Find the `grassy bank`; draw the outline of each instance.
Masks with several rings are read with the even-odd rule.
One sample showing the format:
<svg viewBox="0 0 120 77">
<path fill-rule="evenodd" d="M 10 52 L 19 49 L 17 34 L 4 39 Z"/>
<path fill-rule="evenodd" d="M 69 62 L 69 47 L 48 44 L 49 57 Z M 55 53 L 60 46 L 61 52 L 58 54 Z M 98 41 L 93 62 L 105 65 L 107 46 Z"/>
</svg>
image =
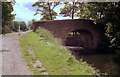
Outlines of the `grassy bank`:
<svg viewBox="0 0 120 77">
<path fill-rule="evenodd" d="M 30 32 L 27 34 L 21 37 L 20 40 L 19 44 L 21 48 L 21 52 L 23 53 L 24 58 L 27 63 L 27 64 L 30 68 L 30 70 L 37 74 L 40 74 L 40 72 L 37 67 L 35 68 L 34 69 L 32 63 L 34 63 L 36 59 L 40 60 L 41 63 L 42 61 L 43 68 L 44 66 L 46 70 L 49 74 L 50 75 L 94 75 L 98 74 L 94 68 L 90 66 L 85 62 L 81 61 L 83 60 L 77 61 L 75 58 L 75 57 L 70 54 L 67 49 L 62 46 L 61 44 L 61 40 L 54 38 L 51 33 L 43 29 L 41 29 L 37 31 L 36 34 L 34 32 Z M 35 58 L 30 54 L 28 50 L 30 50 L 34 51 L 34 52 L 36 56 Z"/>
</svg>

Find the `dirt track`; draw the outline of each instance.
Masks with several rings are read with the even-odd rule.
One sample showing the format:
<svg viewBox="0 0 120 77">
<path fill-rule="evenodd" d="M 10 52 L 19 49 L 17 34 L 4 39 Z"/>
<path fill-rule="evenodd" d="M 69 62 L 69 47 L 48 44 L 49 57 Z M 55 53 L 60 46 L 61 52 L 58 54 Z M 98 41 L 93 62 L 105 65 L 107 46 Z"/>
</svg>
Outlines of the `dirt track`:
<svg viewBox="0 0 120 77">
<path fill-rule="evenodd" d="M 20 36 L 17 34 L 19 33 L 13 33 L 7 34 L 4 36 L 2 36 L 2 75 L 32 75 L 32 71 L 31 73 L 28 69 L 28 67 L 21 56 L 21 52 L 20 54 L 19 49 L 20 49 L 18 45 L 19 39 L 19 37 L 23 35 L 27 33 L 28 32 L 22 32 L 21 31 Z"/>
</svg>

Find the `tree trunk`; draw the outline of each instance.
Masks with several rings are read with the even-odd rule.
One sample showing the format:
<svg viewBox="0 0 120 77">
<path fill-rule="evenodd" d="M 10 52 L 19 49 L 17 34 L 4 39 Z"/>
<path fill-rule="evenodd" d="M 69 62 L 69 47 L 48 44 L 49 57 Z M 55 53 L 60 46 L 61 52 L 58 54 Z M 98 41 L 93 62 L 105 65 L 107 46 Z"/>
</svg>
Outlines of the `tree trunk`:
<svg viewBox="0 0 120 77">
<path fill-rule="evenodd" d="M 52 17 L 52 15 L 49 3 L 48 1 L 48 7 L 50 15 L 50 19 L 53 20 Z"/>
<path fill-rule="evenodd" d="M 73 2 L 73 6 L 71 7 L 73 7 L 72 12 L 72 19 L 74 19 L 74 8 L 75 2 Z"/>
</svg>

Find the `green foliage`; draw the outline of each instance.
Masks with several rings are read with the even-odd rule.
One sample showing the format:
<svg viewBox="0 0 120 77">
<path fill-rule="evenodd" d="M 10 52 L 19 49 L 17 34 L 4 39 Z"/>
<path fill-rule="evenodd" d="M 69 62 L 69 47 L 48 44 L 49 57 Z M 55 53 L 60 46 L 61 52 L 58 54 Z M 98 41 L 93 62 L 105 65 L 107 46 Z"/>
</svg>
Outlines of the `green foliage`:
<svg viewBox="0 0 120 77">
<path fill-rule="evenodd" d="M 2 33 L 9 33 L 13 31 L 17 32 L 19 28 L 19 24 L 21 26 L 21 30 L 24 30 L 22 31 L 26 30 L 26 25 L 24 21 L 21 22 L 13 21 L 15 17 L 16 14 L 10 14 L 12 13 L 14 9 L 13 8 L 14 3 L 15 5 L 15 1 L 11 2 L 2 2 Z"/>
<path fill-rule="evenodd" d="M 14 21 L 14 27 L 13 31 L 18 32 L 20 23 L 16 21 Z"/>
<path fill-rule="evenodd" d="M 106 28 L 106 33 L 108 36 L 106 37 L 109 37 L 110 41 L 110 48 L 112 48 L 114 52 L 115 51 L 120 51 L 120 20 L 119 22 L 120 18 L 120 12 L 117 10 L 120 10 L 120 2 L 114 3 L 116 2 L 111 2 L 109 3 L 99 3 L 97 4 L 101 5 L 101 9 L 98 9 L 98 12 L 100 12 L 100 17 L 96 19 L 96 22 L 106 24 L 107 25 Z"/>
<path fill-rule="evenodd" d="M 13 31 L 14 24 L 13 26 L 13 21 L 15 17 L 15 14 L 11 14 L 11 13 L 13 10 L 13 4 L 10 2 L 2 2 L 2 24 L 3 30 L 2 28 L 2 33 L 9 32 L 11 32 L 12 29 Z M 5 31 L 8 30 L 9 30 L 9 31 Z M 6 27 L 7 26 L 9 27 Z M 9 28 L 10 29 L 8 29 L 8 28 Z"/>
<path fill-rule="evenodd" d="M 2 2 L 0 2 L 0 14 L 2 14 Z M 0 34 L 2 34 L 2 23 L 0 23 Z M 2 21 L 2 15 L 0 15 L 0 21 Z"/>
<path fill-rule="evenodd" d="M 30 29 L 33 29 L 33 23 L 35 20 L 33 18 L 32 20 L 28 22 L 28 27 L 30 27 Z"/>
<path fill-rule="evenodd" d="M 9 26 L 6 26 L 6 25 L 2 28 L 4 31 L 4 33 L 11 33 L 12 31 Z"/>
<path fill-rule="evenodd" d="M 120 7 L 120 2 L 87 2 L 89 3 L 84 3 L 84 5 L 85 5 L 83 10 L 81 10 L 78 14 L 79 17 L 80 15 L 80 18 L 94 19 L 95 21 L 95 23 L 100 23 L 104 25 L 105 26 L 101 26 L 103 29 L 104 27 L 104 32 L 105 32 L 103 36 L 103 41 L 102 39 L 103 44 L 101 44 L 101 47 L 104 49 L 112 49 L 113 53 L 115 51 L 119 52 L 117 51 L 120 51 L 120 20 L 119 22 L 120 18 L 120 11 L 119 13 Z"/>
<path fill-rule="evenodd" d="M 25 31 L 27 28 L 27 26 L 25 22 L 23 21 L 19 22 L 20 24 L 20 30 L 21 30 Z"/>
<path fill-rule="evenodd" d="M 38 6 L 38 9 L 36 10 L 36 14 L 33 15 L 35 15 L 39 14 L 43 16 L 41 19 L 42 20 L 52 20 L 56 19 L 57 14 L 54 10 L 55 7 L 61 3 L 59 2 L 51 2 L 47 1 L 49 2 L 36 2 L 31 6 L 35 7 Z"/>
<path fill-rule="evenodd" d="M 78 13 L 79 8 L 79 4 L 80 4 L 82 3 L 73 1 L 72 3 L 70 2 L 64 2 L 65 6 L 64 7 L 60 9 L 60 14 L 64 16 L 65 17 L 70 16 L 68 17 L 72 17 L 73 20 L 75 15 L 76 16 L 77 11 Z"/>
<path fill-rule="evenodd" d="M 93 15 L 89 9 L 88 6 L 89 6 L 88 3 L 80 3 L 79 6 L 80 11 L 77 13 L 77 15 L 79 18 L 88 19 L 92 19 L 92 15 Z"/>
<path fill-rule="evenodd" d="M 69 56 L 67 61 L 68 63 L 68 65 L 74 65 L 76 62 L 76 60 L 74 56 Z"/>
</svg>

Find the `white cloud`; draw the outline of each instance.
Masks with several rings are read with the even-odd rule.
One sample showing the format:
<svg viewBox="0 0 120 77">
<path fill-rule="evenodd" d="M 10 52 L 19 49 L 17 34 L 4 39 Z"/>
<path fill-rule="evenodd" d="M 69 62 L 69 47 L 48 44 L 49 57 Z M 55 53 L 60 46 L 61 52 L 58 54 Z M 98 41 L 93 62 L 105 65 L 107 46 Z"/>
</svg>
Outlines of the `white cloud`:
<svg viewBox="0 0 120 77">
<path fill-rule="evenodd" d="M 36 2 L 40 0 L 16 0 L 16 2 L 24 2 L 22 3 L 29 2 Z"/>
<path fill-rule="evenodd" d="M 31 2 L 29 7 L 29 2 L 27 2 L 28 0 L 25 2 L 24 1 L 26 0 L 22 0 L 21 2 L 17 0 L 15 5 L 12 7 L 14 7 L 14 11 L 11 13 L 16 14 L 15 19 L 15 21 L 26 21 L 24 22 L 29 23 L 27 22 L 33 19 L 37 20 L 41 20 L 39 19 L 43 16 L 40 16 L 40 14 L 35 16 L 34 15 L 36 11 L 30 10 L 30 9 L 32 6 Z M 60 15 L 59 16 L 60 8 L 65 6 L 63 5 L 59 5 L 54 9 L 58 14 L 58 15 L 56 20 L 69 19 L 71 19 L 71 17 L 64 17 Z M 75 17 L 76 20 L 78 17 Z M 27 6 L 24 5 L 28 4 L 27 5 Z M 35 2 L 33 2 L 33 3 L 34 3 Z M 31 7 L 30 8 L 30 6 L 31 6 Z M 32 0 L 32 1 L 33 1 L 33 0 Z"/>
<path fill-rule="evenodd" d="M 24 4 L 26 3 L 20 2 L 16 2 L 15 6 L 14 4 L 14 9 L 13 14 L 16 14 L 15 19 L 15 21 L 25 21 L 26 23 L 30 20 L 35 19 L 39 20 L 40 19 L 40 15 L 38 15 L 34 16 L 35 12 L 31 10 L 26 7 L 24 7 Z M 31 7 L 32 7 L 32 6 L 31 5 Z M 22 20 L 19 20 L 20 19 Z"/>
</svg>

